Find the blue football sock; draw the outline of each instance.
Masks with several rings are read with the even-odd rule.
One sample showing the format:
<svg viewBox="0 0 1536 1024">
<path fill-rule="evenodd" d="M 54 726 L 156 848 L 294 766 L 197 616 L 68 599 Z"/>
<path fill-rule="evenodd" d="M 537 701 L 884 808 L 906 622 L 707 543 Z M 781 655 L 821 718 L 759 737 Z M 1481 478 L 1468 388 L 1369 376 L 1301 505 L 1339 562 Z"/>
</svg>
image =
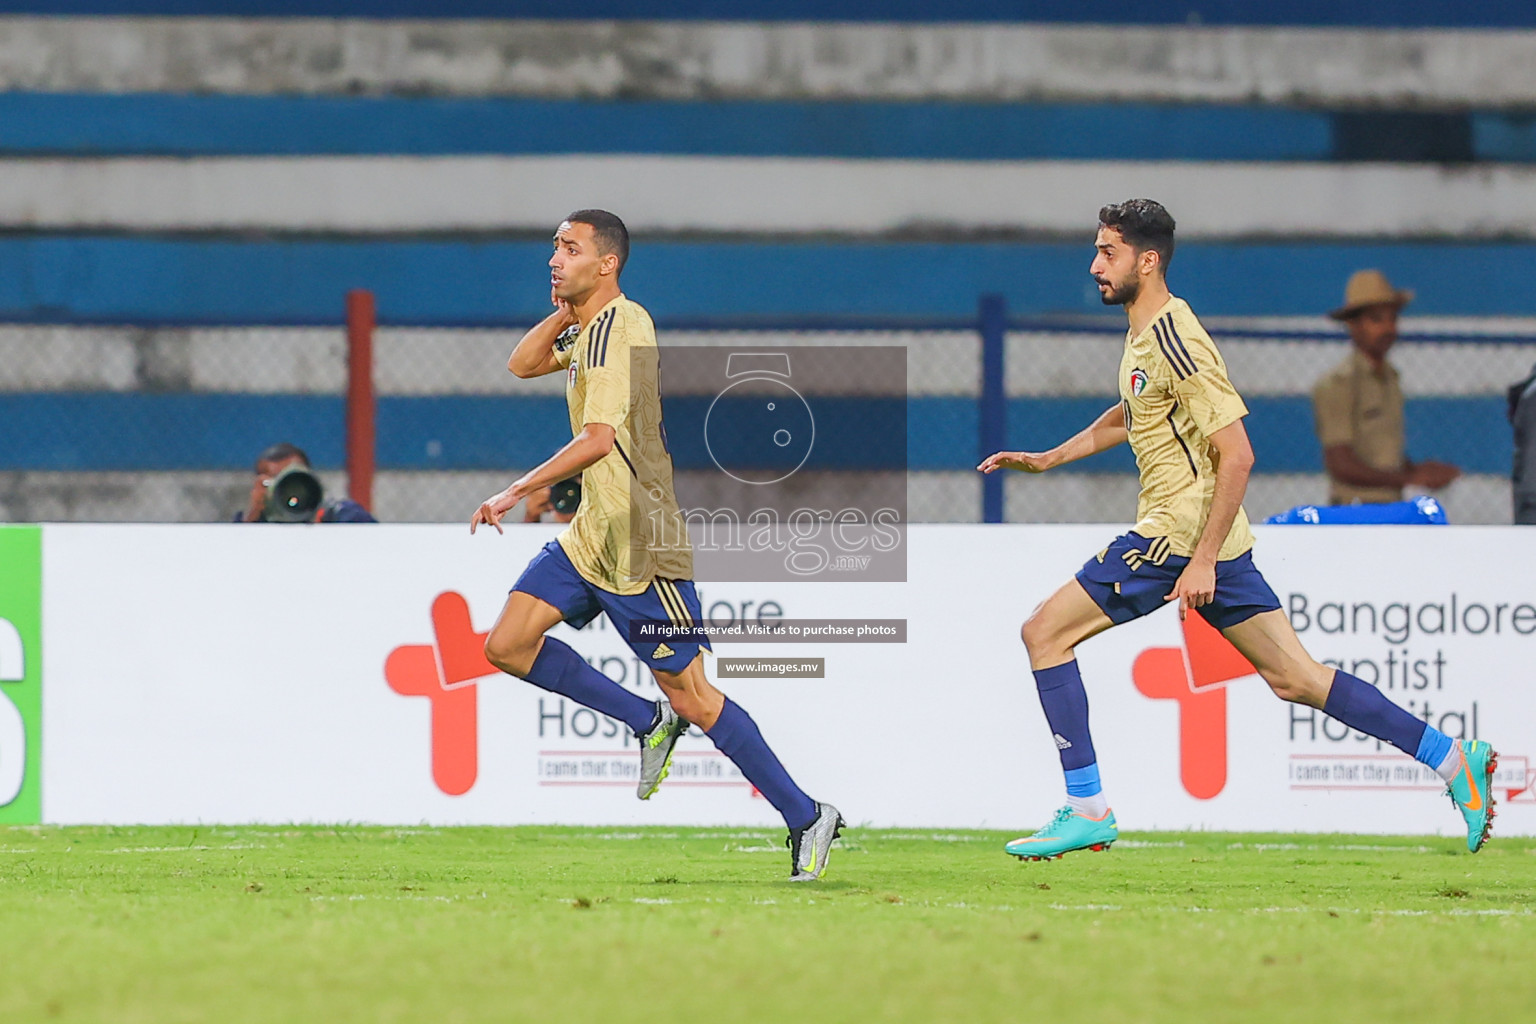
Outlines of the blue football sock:
<svg viewBox="0 0 1536 1024">
<path fill-rule="evenodd" d="M 656 719 L 657 709 L 655 702 L 646 700 L 620 685 L 582 659 L 571 647 L 556 639 L 547 636 L 525 680 L 546 690 L 568 697 L 585 706 L 626 724 L 638 735 L 648 731 Z"/>
<path fill-rule="evenodd" d="M 1447 776 L 1446 760 L 1456 743 L 1452 738 L 1436 729 L 1427 725 L 1424 734 L 1414 755 L 1416 760 L 1436 770 L 1443 776 Z"/>
<path fill-rule="evenodd" d="M 787 826 L 792 829 L 803 828 L 816 819 L 816 803 L 795 784 L 767 744 L 753 719 L 738 705 L 727 697 L 718 719 L 706 734 L 719 750 L 734 762 L 748 780 L 784 818 Z"/>
<path fill-rule="evenodd" d="M 1070 797 L 1092 797 L 1102 792 L 1088 721 L 1088 702 L 1076 660 L 1034 672 L 1040 701 L 1052 733 L 1066 777 Z"/>
<path fill-rule="evenodd" d="M 1069 797 L 1091 797 L 1102 793 L 1102 787 L 1097 764 L 1092 764 L 1085 767 L 1065 771 L 1067 790 Z"/>
<path fill-rule="evenodd" d="M 1453 740 L 1393 702 L 1375 687 L 1348 673 L 1336 670 L 1329 694 L 1323 708 L 1324 712 L 1347 726 L 1387 742 L 1432 768 L 1437 768 L 1448 752 Z"/>
</svg>

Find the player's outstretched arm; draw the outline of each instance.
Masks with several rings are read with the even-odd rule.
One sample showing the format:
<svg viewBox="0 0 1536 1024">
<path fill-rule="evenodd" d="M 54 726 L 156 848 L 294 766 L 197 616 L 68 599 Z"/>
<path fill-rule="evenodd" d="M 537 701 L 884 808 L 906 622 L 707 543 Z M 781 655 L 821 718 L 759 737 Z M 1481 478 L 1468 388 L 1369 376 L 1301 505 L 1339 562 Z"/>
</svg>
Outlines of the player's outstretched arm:
<svg viewBox="0 0 1536 1024">
<path fill-rule="evenodd" d="M 1086 428 L 1065 442 L 1046 452 L 997 452 L 983 460 L 976 469 L 988 475 L 998 469 L 1013 469 L 1033 473 L 1039 473 L 1063 464 L 1078 460 L 1108 449 L 1126 441 L 1128 436 L 1121 405 L 1111 407 Z"/>
<path fill-rule="evenodd" d="M 501 520 L 505 513 L 530 494 L 561 480 L 575 476 L 596 463 L 614 449 L 616 431 L 605 423 L 588 423 L 580 433 L 542 464 L 525 474 L 504 490 L 482 502 L 470 519 L 470 533 L 474 533 L 479 525 L 487 523 L 502 533 Z"/>
<path fill-rule="evenodd" d="M 556 339 L 565 329 L 579 322 L 570 304 L 552 294 L 551 298 L 556 308 L 550 315 L 527 332 L 514 348 L 508 360 L 508 370 L 520 378 L 532 378 L 559 371 L 562 367 L 553 350 Z"/>
</svg>

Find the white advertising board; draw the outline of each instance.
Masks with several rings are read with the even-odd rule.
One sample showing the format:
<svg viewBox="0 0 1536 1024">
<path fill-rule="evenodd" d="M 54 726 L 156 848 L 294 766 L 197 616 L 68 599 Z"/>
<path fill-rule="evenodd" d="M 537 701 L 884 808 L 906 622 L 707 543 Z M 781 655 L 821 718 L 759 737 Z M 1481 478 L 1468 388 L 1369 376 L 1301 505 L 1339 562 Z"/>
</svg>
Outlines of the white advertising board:
<svg viewBox="0 0 1536 1024">
<path fill-rule="evenodd" d="M 54 823 L 323 822 L 769 825 L 778 818 L 698 731 L 683 741 L 672 777 L 649 803 L 634 799 L 637 752 L 625 729 L 554 695 L 490 670 L 479 648 L 517 574 L 557 528 L 519 525 L 502 536 L 443 526 L 319 528 L 55 525 L 43 529 L 42 819 Z M 725 656 L 825 657 L 825 679 L 733 679 L 722 686 L 751 713 L 796 780 L 812 795 L 836 803 L 852 822 L 883 826 L 1035 828 L 1063 801 L 1061 775 L 1017 632 L 1027 612 L 1113 537 L 1113 527 L 921 526 L 911 528 L 907 583 L 701 584 L 704 611 L 714 619 L 903 618 L 907 643 L 721 644 Z M 1172 608 L 1092 639 L 1079 649 L 1104 785 L 1123 827 L 1457 834 L 1461 823 L 1437 779 L 1410 759 L 1311 710 L 1279 702 L 1214 633 L 1181 625 Z M 1501 752 L 1496 834 L 1536 834 L 1536 689 L 1528 680 L 1536 644 L 1536 586 L 1520 568 L 1536 564 L 1536 532 L 1510 528 L 1273 528 L 1262 530 L 1255 557 L 1315 656 L 1340 663 L 1448 733 L 1490 739 Z M 602 620 L 579 632 L 562 625 L 555 633 L 623 684 L 654 696 L 655 682 Z"/>
</svg>

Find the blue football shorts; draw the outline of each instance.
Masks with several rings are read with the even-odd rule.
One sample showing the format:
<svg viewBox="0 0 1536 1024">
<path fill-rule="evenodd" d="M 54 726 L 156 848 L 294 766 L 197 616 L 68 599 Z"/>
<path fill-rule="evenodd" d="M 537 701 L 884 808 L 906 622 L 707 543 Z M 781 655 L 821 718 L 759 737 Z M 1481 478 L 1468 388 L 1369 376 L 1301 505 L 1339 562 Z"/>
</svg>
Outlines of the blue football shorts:
<svg viewBox="0 0 1536 1024">
<path fill-rule="evenodd" d="M 1146 538 L 1132 531 L 1115 539 L 1105 550 L 1085 564 L 1075 577 L 1094 601 L 1116 625 L 1147 615 L 1171 602 L 1165 601 L 1190 559 L 1170 554 L 1166 538 Z M 1229 560 L 1217 562 L 1215 591 L 1211 602 L 1195 610 L 1218 630 L 1234 626 L 1262 612 L 1281 608 L 1278 599 L 1253 563 L 1251 551 Z"/>
<path fill-rule="evenodd" d="M 512 588 L 544 601 L 559 610 L 567 623 L 580 630 L 603 612 L 644 664 L 667 673 L 678 673 L 691 664 L 701 649 L 711 649 L 708 640 L 671 637 L 659 641 L 631 640 L 630 627 L 633 622 L 656 622 L 687 626 L 701 625 L 704 621 L 693 581 L 656 579 L 645 591 L 634 595 L 618 595 L 596 586 L 582 577 L 557 540 L 550 542 L 534 557 Z"/>
</svg>

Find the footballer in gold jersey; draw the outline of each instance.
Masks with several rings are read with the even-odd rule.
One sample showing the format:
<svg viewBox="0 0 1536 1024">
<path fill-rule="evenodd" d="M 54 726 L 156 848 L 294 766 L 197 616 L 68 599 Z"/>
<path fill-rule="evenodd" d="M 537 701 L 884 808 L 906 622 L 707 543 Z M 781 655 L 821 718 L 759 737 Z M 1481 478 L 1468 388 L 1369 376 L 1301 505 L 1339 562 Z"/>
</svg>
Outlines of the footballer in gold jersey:
<svg viewBox="0 0 1536 1024">
<path fill-rule="evenodd" d="M 1119 401 L 1078 434 L 1046 452 L 995 452 L 977 467 L 986 474 L 1005 468 L 1040 473 L 1128 441 L 1135 454 L 1141 485 L 1135 527 L 1105 548 L 1031 614 L 1021 629 L 1040 697 L 1066 777 L 1068 802 L 1043 829 L 1006 844 L 1006 852 L 1022 858 L 1045 859 L 1076 850 L 1107 848 L 1119 834 L 1104 794 L 1088 723 L 1087 699 L 1075 658 L 1076 645 L 1107 629 L 1176 602 L 1182 619 L 1192 609 L 1223 634 L 1281 699 L 1315 706 L 1346 725 L 1391 744 L 1438 772 L 1446 782 L 1467 826 L 1469 850 L 1476 852 L 1489 835 L 1495 753 L 1484 740 L 1455 741 L 1397 705 L 1368 682 L 1316 662 L 1303 647 L 1273 592 L 1252 562 L 1253 535 L 1241 503 L 1255 458 L 1242 420 L 1248 411 L 1231 382 L 1219 350 L 1186 303 L 1169 292 L 1165 273 L 1174 251 L 1174 220 L 1159 203 L 1142 198 L 1102 208 L 1090 272 L 1106 305 L 1123 305 L 1130 320 L 1118 380 Z"/>
<path fill-rule="evenodd" d="M 643 307 L 620 294 L 605 305 L 567 346 L 555 349 L 555 360 L 566 372 L 568 409 L 573 437 L 592 424 L 608 425 L 615 432 L 611 452 L 583 470 L 581 502 L 569 527 L 558 537 L 562 549 L 585 579 L 608 592 L 628 596 L 644 593 L 657 580 L 689 580 L 692 576 L 692 552 L 675 497 L 672 462 L 666 447 L 659 387 L 659 356 L 652 319 Z M 678 657 L 653 659 L 664 667 L 685 663 Z"/>
<path fill-rule="evenodd" d="M 782 815 L 789 830 L 792 881 L 819 879 L 843 822 L 836 808 L 813 800 L 792 781 L 749 715 L 710 683 L 703 668 L 704 620 L 692 577 L 692 553 L 676 500 L 659 388 L 660 355 L 650 314 L 620 291 L 619 278 L 629 254 L 629 234 L 620 218 L 603 210 L 580 210 L 566 217 L 555 233 L 549 266 L 554 312 L 524 335 L 510 356 L 507 369 L 522 378 L 564 373 L 572 441 L 475 509 L 469 528 L 488 523 L 501 533 L 501 518 L 528 495 L 581 473 L 582 499 L 568 528 L 539 552 L 520 576 L 486 642 L 485 655 L 497 668 L 629 725 L 641 747 L 636 792 L 649 800 L 668 773 L 675 745 L 691 724 L 699 728 Z M 546 633 L 562 620 L 580 628 L 604 613 L 638 657 L 650 666 L 666 700 L 647 701 L 584 661 L 572 648 Z"/>
</svg>

